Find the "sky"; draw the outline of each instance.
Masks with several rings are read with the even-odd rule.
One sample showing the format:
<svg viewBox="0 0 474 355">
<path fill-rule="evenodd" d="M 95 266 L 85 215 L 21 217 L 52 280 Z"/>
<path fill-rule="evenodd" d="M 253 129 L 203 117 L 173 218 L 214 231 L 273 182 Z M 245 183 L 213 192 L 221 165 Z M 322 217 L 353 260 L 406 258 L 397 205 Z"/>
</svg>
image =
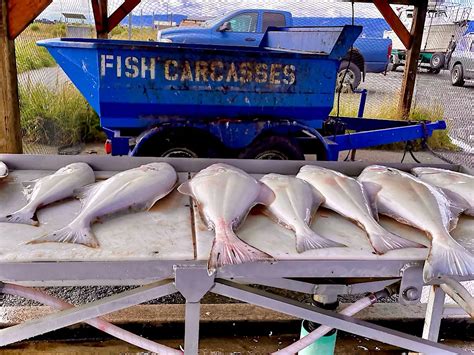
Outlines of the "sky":
<svg viewBox="0 0 474 355">
<path fill-rule="evenodd" d="M 153 13 L 165 14 L 170 13 L 198 17 L 209 17 L 218 16 L 230 10 L 249 8 L 262 8 L 286 10 L 291 12 L 296 17 L 351 17 L 351 3 L 331 0 L 221 0 L 142 0 L 141 4 L 137 6 L 133 13 L 135 15 L 150 15 Z M 93 18 L 90 0 L 53 0 L 52 4 L 39 16 L 40 18 L 59 19 L 61 12 L 71 12 L 84 14 L 90 22 Z M 364 18 L 380 18 L 382 17 L 376 8 L 373 4 L 359 3 L 355 3 L 355 17 Z M 109 13 L 112 13 L 124 0 L 109 0 Z M 459 3 L 472 9 L 474 5 L 474 0 L 457 0 Z M 470 18 L 474 20 L 474 9 L 473 9 Z"/>
</svg>

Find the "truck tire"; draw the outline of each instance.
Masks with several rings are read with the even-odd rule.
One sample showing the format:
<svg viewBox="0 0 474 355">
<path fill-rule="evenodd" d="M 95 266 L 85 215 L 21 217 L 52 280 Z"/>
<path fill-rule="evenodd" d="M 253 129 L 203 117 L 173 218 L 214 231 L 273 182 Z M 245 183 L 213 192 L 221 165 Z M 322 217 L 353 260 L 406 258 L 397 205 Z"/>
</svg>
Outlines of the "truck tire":
<svg viewBox="0 0 474 355">
<path fill-rule="evenodd" d="M 453 86 L 462 86 L 464 85 L 463 68 L 461 64 L 456 64 L 451 70 L 451 82 Z"/>
<path fill-rule="evenodd" d="M 260 138 L 258 136 L 252 143 L 239 154 L 238 158 L 243 159 L 254 159 L 277 160 L 304 160 L 304 155 L 302 150 L 297 143 L 287 137 L 277 136 L 268 136 Z"/>
<path fill-rule="evenodd" d="M 432 71 L 434 74 L 436 70 L 438 70 L 437 74 L 443 67 L 444 69 L 445 61 L 445 54 L 443 53 L 437 52 L 433 54 L 430 59 L 430 67 L 435 70 Z"/>
<path fill-rule="evenodd" d="M 355 63 L 347 61 L 348 60 L 343 60 L 340 65 L 337 75 L 336 87 L 336 91 L 341 90 L 342 81 L 344 78 L 344 84 L 349 85 L 351 90 L 349 91 L 355 90 L 359 85 L 361 81 L 361 72 L 359 68 Z M 345 73 L 347 68 L 347 73 Z"/>
</svg>

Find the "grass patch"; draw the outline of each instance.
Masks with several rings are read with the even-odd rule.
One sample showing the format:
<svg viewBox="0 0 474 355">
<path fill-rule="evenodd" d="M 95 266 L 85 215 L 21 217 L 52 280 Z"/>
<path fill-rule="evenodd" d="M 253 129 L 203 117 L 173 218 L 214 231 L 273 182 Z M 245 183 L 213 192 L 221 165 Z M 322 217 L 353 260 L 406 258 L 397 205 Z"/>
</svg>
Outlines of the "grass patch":
<svg viewBox="0 0 474 355">
<path fill-rule="evenodd" d="M 57 90 L 51 90 L 42 85 L 36 85 L 28 88 L 20 88 L 20 105 L 22 133 L 25 140 L 30 143 L 34 143 L 58 146 L 63 146 L 83 142 L 104 140 L 105 136 L 100 127 L 99 119 L 97 115 L 76 88 L 70 85 L 65 85 Z"/>
<path fill-rule="evenodd" d="M 136 28 L 132 27 L 131 40 L 143 41 L 147 41 L 151 40 L 156 41 L 157 35 L 157 30 L 147 27 Z M 109 38 L 116 40 L 128 40 L 128 27 L 124 26 L 118 26 L 113 29 L 109 35 Z"/>
<path fill-rule="evenodd" d="M 364 114 L 364 118 L 377 118 L 393 120 L 403 120 L 402 115 L 398 108 L 397 98 L 390 97 L 383 100 L 378 101 L 376 105 L 367 105 Z M 416 106 L 410 111 L 409 120 L 416 121 L 421 121 L 425 120 L 432 121 L 442 120 L 444 115 L 444 109 L 439 105 L 429 107 Z M 432 136 L 428 138 L 428 144 L 432 149 L 439 150 L 444 150 L 457 151 L 459 148 L 452 143 L 448 135 L 449 124 L 447 130 L 438 130 L 434 131 Z M 360 96 L 359 94 L 345 94 L 341 96 L 339 108 L 339 116 L 356 117 L 358 112 Z M 405 142 L 401 142 L 378 146 L 374 149 L 397 150 L 401 150 L 405 148 Z M 421 140 L 417 140 L 414 144 L 414 151 L 422 149 Z M 331 115 L 337 115 L 337 95 L 336 95 L 333 109 Z M 370 98 L 368 98 L 367 103 L 370 103 Z"/>
<path fill-rule="evenodd" d="M 17 42 L 15 49 L 16 53 L 17 71 L 19 73 L 23 73 L 27 71 L 44 68 L 45 67 L 52 67 L 56 65 L 56 63 L 46 49 L 47 48 L 37 46 L 34 40 L 23 40 L 25 41 Z"/>
</svg>

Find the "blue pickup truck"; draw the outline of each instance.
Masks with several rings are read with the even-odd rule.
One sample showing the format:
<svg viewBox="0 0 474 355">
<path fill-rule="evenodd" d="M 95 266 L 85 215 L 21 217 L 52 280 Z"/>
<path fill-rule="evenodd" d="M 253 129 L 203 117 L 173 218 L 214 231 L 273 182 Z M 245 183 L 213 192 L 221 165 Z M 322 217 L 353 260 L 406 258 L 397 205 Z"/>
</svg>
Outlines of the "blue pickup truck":
<svg viewBox="0 0 474 355">
<path fill-rule="evenodd" d="M 258 47 L 268 27 L 293 27 L 292 13 L 286 11 L 257 9 L 244 9 L 230 12 L 220 17 L 203 22 L 197 27 L 180 27 L 166 29 L 158 32 L 157 41 L 164 42 L 199 44 L 214 45 L 247 46 Z M 354 90 L 358 87 L 366 72 L 377 73 L 385 72 L 389 63 L 392 46 L 391 39 L 358 37 L 351 50 L 349 50 L 340 65 L 337 85 L 338 89 L 343 78 Z M 344 74 L 346 67 L 348 71 Z"/>
</svg>

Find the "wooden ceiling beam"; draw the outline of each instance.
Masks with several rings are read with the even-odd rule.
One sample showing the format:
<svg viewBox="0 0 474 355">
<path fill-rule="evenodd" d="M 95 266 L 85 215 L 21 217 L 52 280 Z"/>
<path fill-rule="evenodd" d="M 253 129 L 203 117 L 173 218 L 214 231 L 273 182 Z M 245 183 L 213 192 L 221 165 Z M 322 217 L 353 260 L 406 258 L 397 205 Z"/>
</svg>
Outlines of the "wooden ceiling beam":
<svg viewBox="0 0 474 355">
<path fill-rule="evenodd" d="M 373 0 L 373 2 L 379 11 L 383 16 L 392 29 L 397 35 L 407 50 L 411 45 L 412 37 L 410 33 L 390 6 L 389 2 L 386 0 Z"/>
<path fill-rule="evenodd" d="M 8 33 L 9 39 L 13 40 L 52 2 L 52 0 L 7 0 L 8 29 Z"/>
<path fill-rule="evenodd" d="M 141 0 L 125 0 L 123 4 L 118 8 L 115 11 L 108 19 L 108 30 L 109 32 L 115 27 L 141 2 Z"/>
</svg>

